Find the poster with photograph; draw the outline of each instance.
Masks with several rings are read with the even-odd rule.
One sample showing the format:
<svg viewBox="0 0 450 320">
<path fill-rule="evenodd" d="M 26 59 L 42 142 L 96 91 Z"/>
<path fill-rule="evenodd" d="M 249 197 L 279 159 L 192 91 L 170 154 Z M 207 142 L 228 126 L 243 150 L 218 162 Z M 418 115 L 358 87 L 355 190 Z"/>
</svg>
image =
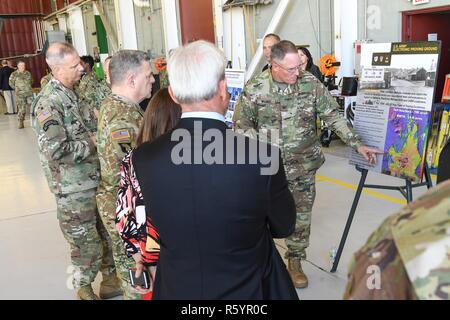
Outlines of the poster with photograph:
<svg viewBox="0 0 450 320">
<path fill-rule="evenodd" d="M 228 91 L 230 95 L 230 100 L 227 112 L 225 118 L 227 125 L 231 127 L 233 123 L 232 120 L 236 104 L 239 97 L 243 89 L 245 82 L 245 70 L 241 70 L 227 69 L 225 73 L 227 81 L 227 85 Z"/>
<path fill-rule="evenodd" d="M 430 118 L 435 88 L 435 83 L 440 51 L 440 42 L 411 42 L 402 43 L 363 44 L 361 50 L 361 72 L 354 118 L 354 129 L 361 137 L 365 145 L 383 150 L 384 154 L 378 157 L 376 165 L 369 165 L 360 155 L 353 151 L 350 158 L 350 165 L 357 165 L 363 168 L 417 182 L 421 181 L 426 152 Z"/>
</svg>

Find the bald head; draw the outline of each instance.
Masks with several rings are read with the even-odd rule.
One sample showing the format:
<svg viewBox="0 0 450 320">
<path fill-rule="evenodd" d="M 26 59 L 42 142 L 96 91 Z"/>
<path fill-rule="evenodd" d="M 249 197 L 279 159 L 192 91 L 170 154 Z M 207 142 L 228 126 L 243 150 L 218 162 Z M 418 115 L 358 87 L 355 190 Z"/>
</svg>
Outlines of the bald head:
<svg viewBox="0 0 450 320">
<path fill-rule="evenodd" d="M 52 43 L 49 47 L 46 54 L 46 60 L 47 64 L 51 67 L 63 63 L 64 58 L 68 55 L 78 55 L 77 51 L 76 50 L 71 44 L 67 43 L 62 43 L 58 42 L 56 43 Z"/>
<path fill-rule="evenodd" d="M 48 49 L 46 55 L 46 61 L 52 72 L 53 77 L 61 82 L 66 88 L 72 89 L 75 83 L 80 79 L 82 74 L 83 74 L 84 70 L 80 62 L 80 58 L 75 48 L 71 44 L 65 43 L 52 43 Z"/>
</svg>

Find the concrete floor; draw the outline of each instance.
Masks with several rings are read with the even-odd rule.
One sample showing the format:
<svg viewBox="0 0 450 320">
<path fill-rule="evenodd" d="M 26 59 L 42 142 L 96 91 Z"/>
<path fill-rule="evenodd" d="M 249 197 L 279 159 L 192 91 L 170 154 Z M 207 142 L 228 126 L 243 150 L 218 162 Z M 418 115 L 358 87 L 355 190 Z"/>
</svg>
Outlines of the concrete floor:
<svg viewBox="0 0 450 320">
<path fill-rule="evenodd" d="M 75 292 L 70 289 L 70 261 L 69 248 L 61 233 L 56 217 L 56 208 L 54 198 L 49 190 L 39 162 L 35 135 L 27 119 L 25 129 L 21 130 L 16 129 L 16 115 L 1 115 L 0 116 L 0 183 L 2 190 L 0 194 L 0 299 L 75 299 Z M 298 290 L 300 299 L 341 299 L 346 284 L 347 270 L 352 255 L 387 216 L 401 208 L 404 201 L 400 193 L 393 191 L 373 191 L 363 194 L 336 274 L 328 272 L 331 267 L 329 252 L 332 247 L 337 247 L 349 212 L 360 176 L 354 168 L 348 164 L 346 147 L 339 141 L 333 141 L 330 148 L 325 149 L 327 161 L 319 171 L 317 177 L 317 195 L 312 217 L 312 232 L 308 252 L 308 260 L 304 268 L 310 280 L 309 288 Z M 401 185 L 402 180 L 374 173 L 369 173 L 367 182 L 372 184 Z M 284 240 L 277 240 L 278 249 L 284 255 L 285 249 Z M 419 188 L 414 191 L 415 197 L 423 193 L 426 188 Z M 98 290 L 99 276 L 94 286 L 94 290 Z"/>
</svg>

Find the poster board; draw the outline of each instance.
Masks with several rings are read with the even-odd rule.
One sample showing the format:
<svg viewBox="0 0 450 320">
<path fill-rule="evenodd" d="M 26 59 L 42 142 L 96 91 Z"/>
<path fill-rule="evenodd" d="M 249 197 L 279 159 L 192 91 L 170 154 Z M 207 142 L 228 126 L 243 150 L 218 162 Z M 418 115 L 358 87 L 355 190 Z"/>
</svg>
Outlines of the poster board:
<svg viewBox="0 0 450 320">
<path fill-rule="evenodd" d="M 228 126 L 232 126 L 233 122 L 232 120 L 236 104 L 238 100 L 239 96 L 243 90 L 245 83 L 245 70 L 230 69 L 226 69 L 225 75 L 227 82 L 227 88 L 230 95 L 230 100 L 227 112 L 225 116 L 225 120 Z"/>
<path fill-rule="evenodd" d="M 422 179 L 423 169 L 425 160 L 429 126 L 435 88 L 440 49 L 440 42 L 411 42 L 407 43 L 361 44 L 361 72 L 355 109 L 354 129 L 360 136 L 365 145 L 383 150 L 384 154 L 378 157 L 376 165 L 370 165 L 357 152 L 353 151 L 350 157 L 350 164 L 373 171 L 418 182 Z"/>
</svg>

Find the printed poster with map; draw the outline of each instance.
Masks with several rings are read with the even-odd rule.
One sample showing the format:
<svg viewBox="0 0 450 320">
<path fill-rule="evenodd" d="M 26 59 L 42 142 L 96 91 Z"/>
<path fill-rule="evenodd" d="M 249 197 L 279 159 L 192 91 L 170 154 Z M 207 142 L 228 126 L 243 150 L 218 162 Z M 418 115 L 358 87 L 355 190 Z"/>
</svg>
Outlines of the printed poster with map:
<svg viewBox="0 0 450 320">
<path fill-rule="evenodd" d="M 227 112 L 225 116 L 225 121 L 230 128 L 233 124 L 232 120 L 235 108 L 235 106 L 242 91 L 245 83 L 245 70 L 226 69 L 225 75 L 227 82 L 227 89 L 230 96 L 230 100 Z"/>
<path fill-rule="evenodd" d="M 431 111 L 432 107 L 440 48 L 440 42 L 411 42 L 402 43 L 363 44 L 361 50 L 361 73 L 355 110 L 354 129 L 361 137 L 364 144 L 383 150 L 384 154 L 378 157 L 376 165 L 369 165 L 360 155 L 353 151 L 350 160 L 350 164 L 374 171 L 417 182 L 422 179 L 427 143 Z"/>
</svg>

